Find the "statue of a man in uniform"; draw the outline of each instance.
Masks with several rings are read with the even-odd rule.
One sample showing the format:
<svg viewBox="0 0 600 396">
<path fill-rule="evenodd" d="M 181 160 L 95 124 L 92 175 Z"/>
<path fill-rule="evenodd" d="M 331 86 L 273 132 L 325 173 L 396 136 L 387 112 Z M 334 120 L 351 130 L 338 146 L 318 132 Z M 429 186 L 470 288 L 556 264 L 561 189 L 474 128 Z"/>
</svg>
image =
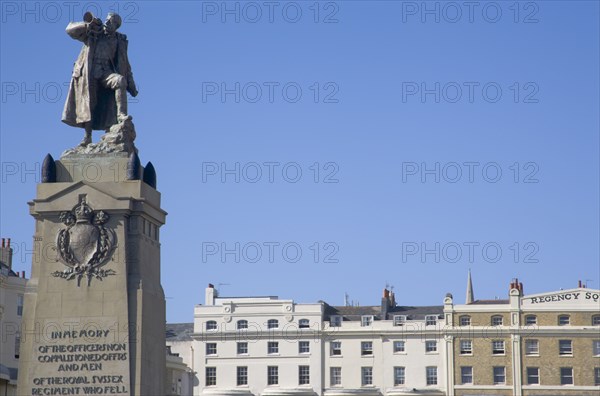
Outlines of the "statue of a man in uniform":
<svg viewBox="0 0 600 396">
<path fill-rule="evenodd" d="M 68 95 L 63 112 L 62 121 L 69 125 L 85 129 L 85 134 L 80 146 L 88 146 L 92 140 L 92 130 L 106 130 L 113 125 L 131 118 L 127 111 L 127 91 L 135 98 L 138 93 L 133 77 L 127 54 L 128 41 L 125 35 L 117 32 L 122 22 L 121 17 L 115 13 L 109 13 L 104 24 L 89 12 L 84 15 L 84 22 L 71 22 L 65 30 L 70 37 L 85 43 L 74 66 Z"/>
</svg>

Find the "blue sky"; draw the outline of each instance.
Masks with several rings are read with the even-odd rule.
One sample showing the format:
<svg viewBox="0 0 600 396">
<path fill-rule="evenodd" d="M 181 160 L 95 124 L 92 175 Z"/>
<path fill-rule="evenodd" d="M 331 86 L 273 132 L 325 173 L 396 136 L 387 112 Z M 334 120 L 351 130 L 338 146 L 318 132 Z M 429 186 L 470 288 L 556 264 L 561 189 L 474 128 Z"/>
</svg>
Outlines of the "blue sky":
<svg viewBox="0 0 600 396">
<path fill-rule="evenodd" d="M 468 268 L 472 268 L 476 298 L 505 297 L 512 276 L 523 280 L 526 294 L 575 287 L 579 278 L 595 289 L 599 284 L 599 7 L 597 1 L 474 2 L 471 8 L 463 2 L 350 1 L 198 2 L 187 1 L 31 2 L 1 1 L 0 78 L 2 84 L 0 142 L 2 168 L 0 233 L 16 245 L 15 269 L 30 271 L 33 222 L 26 203 L 34 197 L 38 166 L 48 152 L 55 157 L 81 140 L 82 132 L 59 122 L 72 67 L 81 47 L 64 33 L 65 26 L 89 9 L 103 17 L 116 8 L 125 19 L 121 31 L 129 36 L 129 57 L 140 94 L 129 107 L 139 135 L 136 142 L 143 163 L 153 161 L 168 221 L 162 229 L 162 281 L 167 299 L 167 319 L 171 322 L 192 321 L 193 305 L 203 302 L 203 290 L 210 281 L 226 295 L 277 295 L 303 302 L 325 301 L 342 305 L 344 292 L 361 305 L 378 304 L 383 286 L 393 284 L 400 305 L 439 305 L 447 291 L 462 301 Z"/>
</svg>

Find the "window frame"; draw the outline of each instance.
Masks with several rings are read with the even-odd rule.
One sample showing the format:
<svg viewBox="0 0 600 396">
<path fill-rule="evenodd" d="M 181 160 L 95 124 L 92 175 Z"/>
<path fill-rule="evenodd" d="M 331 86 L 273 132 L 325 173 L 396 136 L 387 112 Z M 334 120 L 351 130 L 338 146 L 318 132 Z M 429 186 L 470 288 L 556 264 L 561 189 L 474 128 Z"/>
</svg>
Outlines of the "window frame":
<svg viewBox="0 0 600 396">
<path fill-rule="evenodd" d="M 425 343 L 425 353 L 427 354 L 431 354 L 438 353 L 437 345 L 437 341 L 435 340 L 426 340 Z"/>
<path fill-rule="evenodd" d="M 248 367 L 246 366 L 237 366 L 236 369 L 236 382 L 237 386 L 247 386 L 248 384 Z M 245 373 L 242 372 L 245 371 Z"/>
<path fill-rule="evenodd" d="M 600 326 L 600 315 L 593 315 L 592 318 L 592 326 Z"/>
<path fill-rule="evenodd" d="M 407 319 L 407 315 L 394 315 L 393 318 L 393 326 L 402 326 L 406 323 Z"/>
<path fill-rule="evenodd" d="M 506 385 L 506 367 L 504 366 L 494 366 L 493 369 L 493 385 Z M 501 377 L 503 381 L 498 381 L 500 380 L 496 379 Z"/>
<path fill-rule="evenodd" d="M 464 385 L 473 385 L 474 381 L 473 380 L 473 367 L 471 366 L 461 366 L 461 384 Z M 470 380 L 465 382 L 465 378 L 470 378 Z M 468 372 L 466 372 L 467 370 L 468 368 Z"/>
<path fill-rule="evenodd" d="M 279 380 L 278 371 L 278 366 L 267 366 L 267 384 L 268 386 L 273 385 L 278 385 L 279 383 L 278 378 Z"/>
<path fill-rule="evenodd" d="M 236 322 L 236 329 L 239 330 L 243 330 L 248 329 L 248 321 L 244 319 L 241 319 Z"/>
<path fill-rule="evenodd" d="M 343 317 L 344 316 L 338 315 L 333 315 L 331 316 L 330 317 L 330 327 L 342 327 Z"/>
<path fill-rule="evenodd" d="M 403 340 L 397 340 L 393 341 L 393 353 L 406 353 L 406 342 Z M 401 349 L 400 347 L 401 345 Z"/>
<path fill-rule="evenodd" d="M 572 340 L 568 339 L 560 339 L 558 340 L 559 352 L 559 356 L 573 356 L 573 345 Z M 568 345 L 568 351 L 566 348 Z"/>
<path fill-rule="evenodd" d="M 208 356 L 215 356 L 218 354 L 217 351 L 217 343 L 211 342 L 205 344 L 205 355 Z"/>
<path fill-rule="evenodd" d="M 462 326 L 471 326 L 471 319 L 472 319 L 470 315 L 461 315 L 459 318 L 459 325 Z"/>
<path fill-rule="evenodd" d="M 364 366 L 362 367 L 361 368 L 361 387 L 364 387 L 373 386 L 373 367 L 371 366 Z"/>
<path fill-rule="evenodd" d="M 361 356 L 373 356 L 373 342 L 371 341 L 361 341 Z"/>
<path fill-rule="evenodd" d="M 406 383 L 406 367 L 404 366 L 394 366 L 393 368 L 394 386 L 405 385 Z"/>
<path fill-rule="evenodd" d="M 331 341 L 330 344 L 330 356 L 342 356 L 342 342 L 340 341 Z M 339 351 L 339 353 L 336 353 L 336 351 Z M 337 345 L 337 349 L 336 347 Z"/>
<path fill-rule="evenodd" d="M 248 342 L 237 342 L 236 345 L 236 354 L 239 355 L 248 355 Z M 245 348 L 245 352 L 241 352 L 240 350 Z"/>
<path fill-rule="evenodd" d="M 558 325 L 561 326 L 566 326 L 570 325 L 570 315 L 559 315 L 558 318 Z"/>
<path fill-rule="evenodd" d="M 267 344 L 267 354 L 270 355 L 278 355 L 279 353 L 279 342 L 275 341 L 268 341 Z"/>
<path fill-rule="evenodd" d="M 573 367 L 560 367 L 560 384 L 561 386 L 568 385 L 574 385 L 574 372 Z M 570 370 L 570 374 L 568 375 L 564 375 L 564 370 Z M 566 378 L 570 378 L 570 383 L 565 383 L 564 380 Z"/>
<path fill-rule="evenodd" d="M 218 329 L 218 325 L 216 321 L 212 320 L 208 320 L 210 321 L 205 322 L 205 330 L 208 331 L 214 331 Z"/>
<path fill-rule="evenodd" d="M 299 341 L 298 342 L 298 353 L 301 354 L 310 354 L 310 341 L 305 340 L 301 340 Z"/>
<path fill-rule="evenodd" d="M 600 340 L 592 340 L 592 356 L 596 357 L 600 356 Z"/>
<path fill-rule="evenodd" d="M 308 365 L 299 365 L 298 368 L 298 385 L 310 385 L 310 366 Z"/>
<path fill-rule="evenodd" d="M 431 386 L 438 385 L 438 367 L 436 366 L 427 366 L 426 369 L 426 384 L 427 386 Z"/>
<path fill-rule="evenodd" d="M 298 327 L 299 329 L 310 328 L 310 320 L 305 318 L 301 318 L 303 319 L 299 319 L 298 323 Z"/>
<path fill-rule="evenodd" d="M 526 339 L 525 342 L 525 355 L 528 356 L 539 356 L 539 340 L 537 339 Z M 530 350 L 530 346 L 535 346 L 535 352 L 531 351 Z"/>
<path fill-rule="evenodd" d="M 361 318 L 361 327 L 368 327 L 372 326 L 374 320 L 374 316 L 372 315 L 362 315 Z"/>
<path fill-rule="evenodd" d="M 594 386 L 600 386 L 600 367 L 594 367 Z"/>
<path fill-rule="evenodd" d="M 24 299 L 24 295 L 22 294 L 17 294 L 17 316 L 22 317 L 23 313 Z"/>
<path fill-rule="evenodd" d="M 213 366 L 208 366 L 206 367 L 205 368 L 205 385 L 206 387 L 211 386 L 216 386 L 217 384 L 217 367 Z"/>
<path fill-rule="evenodd" d="M 530 385 L 539 385 L 540 383 L 540 372 L 539 367 L 526 367 L 526 376 L 527 384 Z M 532 382 L 530 379 L 535 378 L 537 382 Z M 529 370 L 535 370 L 535 373 L 533 373 Z"/>
<path fill-rule="evenodd" d="M 279 327 L 279 320 L 275 319 L 269 319 L 267 322 L 267 329 L 278 329 Z"/>
<path fill-rule="evenodd" d="M 436 326 L 437 324 L 438 319 L 438 315 L 426 315 L 425 318 L 425 326 Z M 429 323 L 432 322 L 434 323 Z"/>
<path fill-rule="evenodd" d="M 504 340 L 492 340 L 492 355 L 499 356 L 505 355 L 506 353 L 506 344 Z M 496 347 L 496 344 L 501 345 L 499 344 L 503 345 L 501 351 L 500 349 Z"/>
<path fill-rule="evenodd" d="M 460 340 L 459 349 L 459 355 L 472 355 L 473 353 L 473 344 L 472 339 L 467 339 L 463 340 Z M 464 346 L 468 344 L 468 352 L 466 347 Z"/>
<path fill-rule="evenodd" d="M 491 324 L 491 326 L 503 326 L 504 319 L 502 315 L 493 315 L 490 322 Z"/>
<path fill-rule="evenodd" d="M 330 367 L 330 386 L 333 387 L 338 387 L 342 385 L 342 367 L 338 366 L 334 366 Z"/>
<path fill-rule="evenodd" d="M 535 315 L 531 314 L 525 316 L 525 325 L 529 326 L 533 325 L 537 325 L 537 316 Z M 533 319 L 532 323 L 528 323 L 532 320 L 530 319 Z"/>
</svg>

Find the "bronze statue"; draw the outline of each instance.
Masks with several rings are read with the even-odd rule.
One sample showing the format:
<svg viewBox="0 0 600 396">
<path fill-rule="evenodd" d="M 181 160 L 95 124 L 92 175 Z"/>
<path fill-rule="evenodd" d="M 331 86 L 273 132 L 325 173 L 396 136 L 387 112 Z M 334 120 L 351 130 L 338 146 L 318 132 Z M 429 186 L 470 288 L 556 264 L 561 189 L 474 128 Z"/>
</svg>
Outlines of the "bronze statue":
<svg viewBox="0 0 600 396">
<path fill-rule="evenodd" d="M 92 142 L 92 130 L 108 130 L 112 125 L 131 119 L 127 111 L 127 91 L 134 97 L 138 94 L 127 55 L 128 42 L 126 35 L 116 32 L 123 20 L 117 13 L 109 13 L 104 24 L 89 12 L 84 15 L 84 22 L 72 22 L 67 26 L 66 31 L 69 36 L 84 43 L 83 47 L 75 64 L 69 90 L 62 117 L 62 121 L 69 125 L 85 129 L 85 136 L 79 146 L 86 147 Z"/>
</svg>

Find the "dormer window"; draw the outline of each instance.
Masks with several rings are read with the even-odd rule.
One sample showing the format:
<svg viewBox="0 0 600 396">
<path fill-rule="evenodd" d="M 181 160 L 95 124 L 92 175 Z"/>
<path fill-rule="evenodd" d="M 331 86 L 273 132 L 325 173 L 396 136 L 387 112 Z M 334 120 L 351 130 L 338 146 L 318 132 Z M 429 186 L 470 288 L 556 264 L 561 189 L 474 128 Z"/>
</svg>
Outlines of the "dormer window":
<svg viewBox="0 0 600 396">
<path fill-rule="evenodd" d="M 335 316 L 330 316 L 330 327 L 341 327 L 342 325 L 342 316 L 338 315 L 333 315 Z"/>
<path fill-rule="evenodd" d="M 425 325 L 428 326 L 433 326 L 437 324 L 437 316 L 435 315 L 427 315 L 425 318 Z"/>
<path fill-rule="evenodd" d="M 393 320 L 393 325 L 396 326 L 400 326 L 404 325 L 407 319 L 407 316 L 405 315 L 394 315 Z"/>
</svg>

